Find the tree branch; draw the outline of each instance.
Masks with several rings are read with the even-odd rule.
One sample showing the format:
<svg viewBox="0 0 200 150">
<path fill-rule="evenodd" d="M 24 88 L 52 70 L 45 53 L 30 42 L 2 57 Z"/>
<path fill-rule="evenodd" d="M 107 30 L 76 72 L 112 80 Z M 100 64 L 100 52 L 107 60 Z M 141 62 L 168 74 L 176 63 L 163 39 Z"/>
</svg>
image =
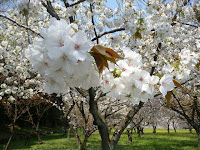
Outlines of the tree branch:
<svg viewBox="0 0 200 150">
<path fill-rule="evenodd" d="M 94 27 L 94 31 L 96 38 L 97 42 L 96 40 L 97 44 L 99 44 L 99 39 L 97 33 L 96 28 Z M 92 21 L 93 26 L 95 26 L 94 17 L 92 14 L 92 18 L 91 17 Z M 90 5 L 90 9 L 91 13 L 93 14 L 93 11 L 92 9 L 93 5 L 91 3 Z"/>
<path fill-rule="evenodd" d="M 90 106 L 89 110 L 92 115 L 93 115 L 94 121 L 94 125 L 97 125 L 98 127 L 99 132 L 102 140 L 101 139 L 102 144 L 101 142 L 102 148 L 104 150 L 108 150 L 110 149 L 109 144 L 109 133 L 108 128 L 105 122 L 100 115 L 98 111 L 97 101 L 95 101 L 95 92 L 94 88 L 91 88 L 88 90 L 89 94 L 89 106 Z"/>
<path fill-rule="evenodd" d="M 182 111 L 182 115 L 187 119 L 189 123 L 193 124 L 194 123 L 185 112 L 185 110 L 184 110 L 182 105 L 181 105 L 179 100 L 173 92 L 172 93 L 173 97 L 175 98 L 178 103 L 178 104 Z M 178 111 L 177 110 L 177 112 L 178 112 Z M 180 110 L 180 112 L 181 112 L 181 111 Z"/>
<path fill-rule="evenodd" d="M 43 38 L 40 33 L 38 33 L 30 28 L 21 24 L 18 23 L 14 20 L 2 14 L 0 14 L 0 17 L 4 18 L 12 22 L 18 26 L 25 29 L 30 31 L 35 34 L 41 37 L 42 38 Z"/>
<path fill-rule="evenodd" d="M 64 4 L 66 8 L 70 7 L 69 2 L 68 4 L 67 0 L 63 0 Z M 70 16 L 69 19 L 70 23 L 73 23 L 74 21 L 73 16 Z"/>
<path fill-rule="evenodd" d="M 98 40 L 97 39 L 102 37 L 103 36 L 108 34 L 117 32 L 122 31 L 126 30 L 124 29 L 126 28 L 117 28 L 119 29 L 110 30 L 112 31 L 107 31 L 99 35 L 91 40 L 92 41 Z"/>
<path fill-rule="evenodd" d="M 120 122 L 118 130 L 117 132 L 114 132 L 111 142 L 112 142 L 112 146 L 116 148 L 113 149 L 117 148 L 114 146 L 116 146 L 119 140 L 121 135 L 128 125 L 132 120 L 133 118 L 142 107 L 144 104 L 145 103 L 140 101 L 139 105 L 134 105 L 127 115 L 126 116 L 122 122 L 121 120 L 121 124 Z"/>
<path fill-rule="evenodd" d="M 80 0 L 72 4 L 68 5 L 68 7 L 72 7 L 86 1 L 87 0 Z M 66 2 L 66 0 L 62 0 L 65 2 Z"/>
<path fill-rule="evenodd" d="M 198 26 L 186 23 L 185 23 L 178 21 L 174 21 L 171 25 L 173 26 L 178 23 L 179 23 L 183 25 L 187 25 L 195 28 L 200 28 Z M 177 23 L 176 24 L 176 22 L 177 22 Z"/>
<path fill-rule="evenodd" d="M 156 49 L 157 54 L 155 54 L 154 59 L 154 61 L 157 61 L 158 57 L 161 47 L 161 41 L 158 45 L 157 50 Z M 153 74 L 155 70 L 155 66 L 153 66 L 151 70 L 150 75 L 154 75 Z"/>
<path fill-rule="evenodd" d="M 172 17 L 172 21 L 175 21 L 177 18 L 178 13 L 179 13 L 183 10 L 181 9 L 177 9 L 177 10 L 173 18 Z M 183 0 L 183 7 L 187 5 L 190 1 L 191 0 Z"/>
<path fill-rule="evenodd" d="M 42 5 L 46 8 L 48 13 L 53 17 L 54 17 L 58 20 L 60 20 L 60 18 L 56 12 L 55 11 L 53 7 L 51 2 L 48 0 L 46 0 L 46 4 L 44 1 L 41 1 Z"/>
</svg>

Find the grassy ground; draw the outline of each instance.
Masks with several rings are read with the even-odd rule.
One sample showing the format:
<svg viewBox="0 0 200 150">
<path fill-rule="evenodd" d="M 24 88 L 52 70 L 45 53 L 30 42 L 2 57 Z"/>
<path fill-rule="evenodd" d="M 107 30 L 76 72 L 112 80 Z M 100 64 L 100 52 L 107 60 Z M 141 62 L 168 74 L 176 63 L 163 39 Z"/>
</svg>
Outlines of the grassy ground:
<svg viewBox="0 0 200 150">
<path fill-rule="evenodd" d="M 118 150 L 197 150 L 197 136 L 193 130 L 193 134 L 190 134 L 188 130 L 177 130 L 177 133 L 174 133 L 172 129 L 170 135 L 168 135 L 166 130 L 162 129 L 158 129 L 156 134 L 152 134 L 152 129 L 146 129 L 145 128 L 144 133 L 141 138 L 137 138 L 137 136 L 134 132 L 133 137 L 133 143 L 129 143 L 128 141 L 127 134 L 124 133 L 121 138 L 118 144 L 117 149 Z M 32 138 L 29 142 L 27 146 L 25 146 L 25 140 L 16 141 L 12 142 L 11 147 L 9 147 L 13 150 L 76 150 L 78 149 L 75 138 L 73 136 L 71 139 L 67 139 L 66 136 L 62 136 L 62 133 L 57 133 L 55 134 L 49 135 L 42 137 L 44 144 L 40 145 L 38 144 L 37 139 L 38 138 Z M 88 150 L 100 150 L 100 137 L 98 132 L 95 132 L 89 139 L 87 144 Z M 3 149 L 3 145 L 0 145 L 0 149 Z"/>
</svg>

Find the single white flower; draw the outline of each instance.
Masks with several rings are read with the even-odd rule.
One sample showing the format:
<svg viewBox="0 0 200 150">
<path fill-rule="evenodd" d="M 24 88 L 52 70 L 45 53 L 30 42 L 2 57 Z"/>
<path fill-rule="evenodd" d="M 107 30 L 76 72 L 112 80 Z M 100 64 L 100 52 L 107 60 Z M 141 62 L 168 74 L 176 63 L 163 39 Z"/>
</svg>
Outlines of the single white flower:
<svg viewBox="0 0 200 150">
<path fill-rule="evenodd" d="M 84 32 L 80 31 L 76 33 L 68 42 L 68 50 L 67 50 L 63 52 L 67 55 L 69 55 L 69 59 L 75 63 L 78 63 L 79 61 L 83 61 L 87 58 L 87 54 L 90 50 L 92 48 L 92 44 L 91 46 L 89 39 L 88 41 L 86 34 Z"/>
<path fill-rule="evenodd" d="M 173 90 L 175 86 L 173 80 L 173 76 L 169 74 L 165 74 L 160 80 L 160 83 L 161 85 L 159 89 L 163 96 L 164 97 L 165 97 L 168 91 L 172 91 Z"/>
</svg>

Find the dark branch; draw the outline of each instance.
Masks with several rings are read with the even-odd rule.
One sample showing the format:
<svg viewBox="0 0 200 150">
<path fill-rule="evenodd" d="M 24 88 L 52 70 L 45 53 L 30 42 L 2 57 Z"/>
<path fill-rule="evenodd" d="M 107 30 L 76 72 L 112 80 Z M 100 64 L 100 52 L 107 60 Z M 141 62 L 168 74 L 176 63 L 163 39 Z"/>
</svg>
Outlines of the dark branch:
<svg viewBox="0 0 200 150">
<path fill-rule="evenodd" d="M 12 22 L 20 27 L 21 27 L 32 32 L 33 33 L 41 37 L 42 38 L 43 38 L 40 33 L 37 33 L 37 32 L 33 30 L 28 27 L 18 23 L 12 19 L 4 15 L 0 14 L 0 17 L 2 17 Z"/>
<path fill-rule="evenodd" d="M 69 5 L 68 7 L 72 7 L 81 3 L 87 0 L 80 0 L 74 3 Z M 65 2 L 67 0 L 62 0 Z"/>
<path fill-rule="evenodd" d="M 66 8 L 70 7 L 69 3 L 65 0 L 63 0 L 64 4 Z M 73 16 L 70 16 L 69 19 L 70 23 L 73 23 L 74 21 Z"/>
<path fill-rule="evenodd" d="M 96 37 L 97 43 L 98 45 L 99 41 L 99 40 L 96 29 L 95 28 L 95 27 L 94 28 L 94 32 Z M 92 14 L 92 21 L 93 27 L 94 25 L 95 26 L 94 17 Z M 91 13 L 93 13 L 92 7 L 94 6 L 91 4 L 90 5 L 90 9 Z"/>
<path fill-rule="evenodd" d="M 48 0 L 46 0 L 46 4 L 44 1 L 41 2 L 43 6 L 47 9 L 47 11 L 51 16 L 57 18 L 55 19 L 60 20 L 60 18 L 56 12 L 55 11 L 50 1 Z"/>
<path fill-rule="evenodd" d="M 154 60 L 155 61 L 157 61 L 158 57 L 161 47 L 161 43 L 159 43 L 156 51 L 157 53 L 156 55 L 155 53 Z M 150 75 L 154 75 L 153 74 L 155 70 L 155 66 L 153 66 L 151 70 Z"/>
<path fill-rule="evenodd" d="M 175 98 L 180 108 L 181 108 L 182 114 L 188 121 L 189 122 L 193 123 L 193 121 L 188 117 L 190 116 L 186 115 L 185 111 L 179 100 L 173 92 L 172 93 L 173 97 Z"/>
<path fill-rule="evenodd" d="M 181 9 L 177 9 L 177 10 L 172 20 L 175 21 L 177 19 L 177 15 L 183 10 Z M 191 0 L 184 0 L 183 6 L 186 6 L 190 1 Z"/>
<path fill-rule="evenodd" d="M 98 40 L 97 39 L 102 37 L 103 36 L 108 34 L 117 32 L 122 31 L 126 30 L 124 29 L 126 28 L 118 28 L 120 29 L 116 29 L 109 31 L 107 31 L 99 35 L 91 40 L 92 41 Z"/>
</svg>

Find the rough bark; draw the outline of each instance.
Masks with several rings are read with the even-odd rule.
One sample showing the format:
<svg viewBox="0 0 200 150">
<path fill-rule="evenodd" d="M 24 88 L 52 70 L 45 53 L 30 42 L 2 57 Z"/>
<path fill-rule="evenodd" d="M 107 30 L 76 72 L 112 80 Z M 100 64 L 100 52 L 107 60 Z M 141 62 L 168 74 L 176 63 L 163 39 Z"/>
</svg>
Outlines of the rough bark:
<svg viewBox="0 0 200 150">
<path fill-rule="evenodd" d="M 139 128 L 141 129 L 141 133 L 143 136 L 144 132 L 144 128 L 143 127 Z"/>
<path fill-rule="evenodd" d="M 98 127 L 99 132 L 101 137 L 101 144 L 102 150 L 110 150 L 109 139 L 109 133 L 108 128 L 105 122 L 102 118 L 98 112 L 97 102 L 95 100 L 95 90 L 92 88 L 90 88 L 89 91 L 89 106 L 90 106 L 89 110 L 92 115 L 93 115 L 94 121 L 94 125 L 97 125 Z"/>
<path fill-rule="evenodd" d="M 37 135 L 39 144 L 43 144 L 43 143 L 40 136 L 39 123 L 40 121 L 37 122 L 36 131 Z"/>
<path fill-rule="evenodd" d="M 129 142 L 132 143 L 132 130 L 128 129 L 127 128 L 127 133 Z"/>
<path fill-rule="evenodd" d="M 89 138 L 85 137 L 83 143 L 81 144 L 81 148 L 79 149 L 83 150 L 86 150 L 87 148 L 87 139 Z"/>
<path fill-rule="evenodd" d="M 137 128 L 137 133 L 139 139 L 141 137 L 141 133 L 139 125 Z"/>
</svg>

